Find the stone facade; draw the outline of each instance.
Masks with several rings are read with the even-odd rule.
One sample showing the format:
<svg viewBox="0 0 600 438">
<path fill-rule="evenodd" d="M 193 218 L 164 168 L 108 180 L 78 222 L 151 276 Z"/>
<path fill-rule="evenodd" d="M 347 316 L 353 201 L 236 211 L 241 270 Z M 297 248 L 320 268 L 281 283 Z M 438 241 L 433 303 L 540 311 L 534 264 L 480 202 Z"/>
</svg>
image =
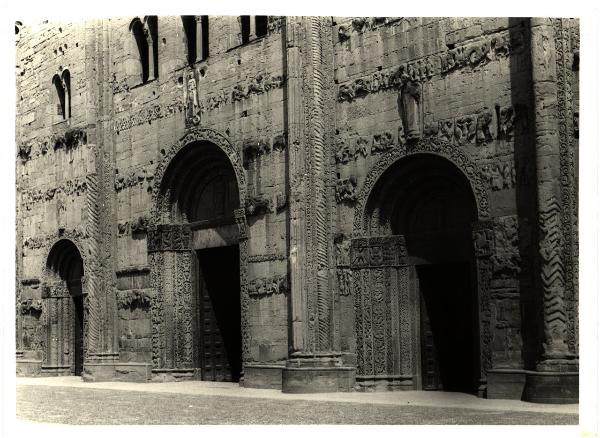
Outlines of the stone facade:
<svg viewBox="0 0 600 438">
<path fill-rule="evenodd" d="M 235 380 L 246 386 L 279 388 L 288 392 L 393 389 L 459 389 L 487 396 L 554 402 L 578 400 L 578 246 L 577 213 L 579 23 L 573 19 L 273 17 L 197 17 L 130 17 L 72 23 L 44 23 L 17 25 L 17 289 L 17 369 L 22 374 L 80 374 L 86 379 L 168 380 L 177 379 Z"/>
</svg>

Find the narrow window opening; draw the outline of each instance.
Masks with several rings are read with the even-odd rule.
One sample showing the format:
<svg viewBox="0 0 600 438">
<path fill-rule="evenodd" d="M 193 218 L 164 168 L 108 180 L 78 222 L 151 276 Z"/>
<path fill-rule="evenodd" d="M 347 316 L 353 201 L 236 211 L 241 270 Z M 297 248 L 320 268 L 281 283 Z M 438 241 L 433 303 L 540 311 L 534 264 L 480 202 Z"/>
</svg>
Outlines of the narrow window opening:
<svg viewBox="0 0 600 438">
<path fill-rule="evenodd" d="M 197 43 L 197 25 L 196 20 L 194 16 L 182 16 L 183 26 L 187 42 L 187 54 L 188 62 L 191 66 L 196 60 L 197 52 L 196 41 Z"/>
<path fill-rule="evenodd" d="M 250 16 L 242 16 L 240 17 L 241 25 L 242 44 L 245 44 L 249 42 L 250 34 Z"/>
<path fill-rule="evenodd" d="M 66 118 L 71 118 L 71 93 L 70 74 L 69 70 L 65 70 L 62 75 L 62 83 L 64 91 L 65 96 L 64 97 L 64 108 L 66 111 L 66 115 L 64 110 L 63 112 L 63 118 L 68 119 Z"/>
<path fill-rule="evenodd" d="M 56 89 L 58 100 L 56 104 L 56 114 L 65 120 L 65 90 L 63 86 L 63 83 L 61 79 L 58 75 L 55 75 L 52 81 Z"/>
<path fill-rule="evenodd" d="M 149 74 L 148 57 L 148 43 L 145 34 L 143 25 L 140 20 L 137 18 L 131 22 L 130 29 L 135 39 L 137 46 L 141 68 L 141 74 L 142 84 L 148 81 Z"/>
<path fill-rule="evenodd" d="M 202 46 L 202 59 L 206 59 L 209 55 L 209 31 L 208 16 L 201 16 L 201 27 L 202 32 L 201 36 Z"/>
<path fill-rule="evenodd" d="M 154 78 L 158 78 L 159 74 L 158 65 L 158 31 L 157 16 L 147 16 L 146 21 L 147 27 L 152 46 L 151 50 L 153 55 L 153 68 Z"/>
<path fill-rule="evenodd" d="M 268 17 L 266 16 L 255 16 L 256 34 L 257 37 L 262 37 L 266 35 L 267 35 L 268 23 Z"/>
</svg>

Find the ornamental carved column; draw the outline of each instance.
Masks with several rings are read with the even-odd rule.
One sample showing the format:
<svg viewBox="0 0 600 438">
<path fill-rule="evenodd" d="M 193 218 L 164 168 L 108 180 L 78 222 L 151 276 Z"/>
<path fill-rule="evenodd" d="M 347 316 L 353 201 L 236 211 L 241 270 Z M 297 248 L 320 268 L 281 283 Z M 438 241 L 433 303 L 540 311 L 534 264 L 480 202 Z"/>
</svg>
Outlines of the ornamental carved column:
<svg viewBox="0 0 600 438">
<path fill-rule="evenodd" d="M 538 268 L 537 277 L 542 319 L 541 347 L 536 372 L 528 375 L 525 396 L 528 400 L 544 402 L 572 402 L 578 400 L 578 354 L 569 338 L 575 336 L 572 327 L 576 326 L 577 314 L 566 311 L 577 296 L 576 284 L 577 268 L 573 256 L 577 237 L 575 215 L 577 208 L 576 185 L 572 143 L 572 118 L 568 114 L 572 105 L 572 95 L 570 91 L 570 66 L 567 59 L 568 43 L 567 30 L 563 19 L 550 19 L 536 18 L 531 20 L 531 52 L 533 97 L 535 108 L 535 141 L 537 176 L 538 236 Z"/>
<path fill-rule="evenodd" d="M 333 92 L 329 82 L 333 75 L 333 63 L 331 27 L 327 19 L 319 17 L 287 17 L 284 30 L 286 39 L 287 97 L 290 190 L 290 264 L 292 325 L 290 357 L 283 372 L 283 392 L 312 392 L 349 390 L 353 383 L 352 368 L 342 366 L 341 354 L 334 351 L 333 293 L 332 278 L 335 271 L 329 213 L 333 198 L 330 149 L 332 129 L 329 124 L 332 119 L 333 105 Z"/>
<path fill-rule="evenodd" d="M 89 262 L 86 270 L 84 314 L 86 321 L 86 346 L 83 379 L 95 381 L 113 379 L 115 372 L 115 365 L 119 360 L 116 297 L 116 230 L 113 225 L 116 221 L 116 202 L 114 188 L 114 163 L 112 115 L 112 93 L 110 88 L 111 66 L 108 53 L 110 45 L 109 22 L 104 20 L 86 22 L 86 38 L 85 47 L 86 57 L 85 74 L 90 82 L 87 98 L 86 117 L 88 139 L 86 179 L 87 191 L 86 211 L 87 249 Z"/>
</svg>

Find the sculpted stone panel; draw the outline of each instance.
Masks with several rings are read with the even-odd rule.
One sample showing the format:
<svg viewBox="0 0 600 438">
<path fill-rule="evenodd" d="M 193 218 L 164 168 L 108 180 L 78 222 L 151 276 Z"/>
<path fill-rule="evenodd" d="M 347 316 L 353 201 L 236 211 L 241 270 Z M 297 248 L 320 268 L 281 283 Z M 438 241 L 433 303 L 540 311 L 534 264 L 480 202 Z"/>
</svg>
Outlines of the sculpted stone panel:
<svg viewBox="0 0 600 438">
<path fill-rule="evenodd" d="M 355 314 L 357 369 L 357 378 L 359 382 L 383 378 L 390 382 L 413 379 L 413 356 L 411 320 L 409 300 L 409 289 L 405 243 L 403 236 L 383 236 L 377 237 L 352 239 L 350 252 L 351 268 L 338 269 L 338 281 L 341 295 L 354 294 Z"/>
<path fill-rule="evenodd" d="M 285 294 L 289 292 L 288 279 L 287 274 L 282 275 L 278 275 L 266 278 L 255 279 L 249 282 L 248 287 L 248 295 L 252 298 L 259 298 L 265 296 L 277 294 Z"/>
<path fill-rule="evenodd" d="M 148 236 L 147 238 L 148 252 L 163 251 L 186 251 L 191 249 L 191 230 L 188 225 L 173 224 L 161 224 L 157 225 L 150 225 L 148 228 Z"/>
<path fill-rule="evenodd" d="M 31 210 L 34 205 L 52 200 L 59 194 L 63 194 L 68 196 L 72 195 L 76 195 L 78 196 L 84 193 L 88 190 L 86 178 L 74 178 L 76 179 L 66 181 L 56 187 L 45 189 L 31 189 L 23 191 L 23 206 L 27 211 Z"/>
<path fill-rule="evenodd" d="M 381 70 L 338 86 L 337 100 L 351 102 L 368 94 L 394 88 L 397 89 L 403 86 L 408 82 L 421 82 L 430 80 L 434 76 L 440 74 L 446 75 L 464 68 L 479 68 L 491 62 L 501 58 L 505 58 L 521 50 L 524 46 L 524 34 L 521 30 L 514 32 L 505 31 L 491 36 L 486 36 L 447 51 L 438 56 L 429 56 L 394 67 Z M 348 28 L 340 26 L 339 33 L 342 39 L 347 40 L 349 36 Z"/>
<path fill-rule="evenodd" d="M 337 180 L 336 185 L 335 195 L 337 203 L 353 203 L 356 199 L 356 194 L 357 178 L 354 176 L 350 176 L 349 178 Z"/>
<path fill-rule="evenodd" d="M 482 172 L 486 179 L 488 184 L 492 191 L 498 191 L 515 187 L 517 180 L 517 174 L 514 162 L 510 161 L 508 162 L 496 162 L 488 164 L 482 166 Z"/>
<path fill-rule="evenodd" d="M 184 102 L 180 101 L 176 101 L 166 105 L 155 104 L 146 106 L 138 112 L 116 120 L 114 122 L 114 131 L 118 133 L 129 129 L 134 126 L 138 126 L 175 114 L 183 112 L 185 108 Z"/>
<path fill-rule="evenodd" d="M 120 308 L 149 308 L 151 304 L 154 294 L 151 289 L 134 289 L 130 290 L 117 290 L 117 306 Z"/>
<path fill-rule="evenodd" d="M 259 73 L 253 78 L 245 82 L 235 85 L 229 90 L 224 90 L 211 94 L 204 100 L 199 103 L 200 111 L 210 111 L 226 105 L 232 104 L 250 98 L 252 95 L 263 94 L 275 89 L 282 88 L 285 83 L 285 77 L 282 75 L 275 75 L 267 77 Z"/>
</svg>

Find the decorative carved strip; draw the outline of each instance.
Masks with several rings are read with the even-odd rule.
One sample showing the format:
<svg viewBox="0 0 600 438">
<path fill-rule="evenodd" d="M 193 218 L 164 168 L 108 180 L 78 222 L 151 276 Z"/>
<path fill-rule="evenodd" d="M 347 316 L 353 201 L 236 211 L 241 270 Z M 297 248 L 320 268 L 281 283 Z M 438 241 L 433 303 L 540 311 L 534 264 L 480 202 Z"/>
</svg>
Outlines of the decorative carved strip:
<svg viewBox="0 0 600 438">
<path fill-rule="evenodd" d="M 127 130 L 133 127 L 148 123 L 175 114 L 179 113 L 184 111 L 184 103 L 180 101 L 177 101 L 170 104 L 162 106 L 159 104 L 155 104 L 151 106 L 147 106 L 136 113 L 120 119 L 116 120 L 113 128 L 116 133 Z"/>
<path fill-rule="evenodd" d="M 191 230 L 189 225 L 181 224 L 161 224 L 157 225 L 153 225 L 148 228 L 148 239 L 147 237 L 148 252 L 163 251 L 186 251 L 191 249 Z"/>
</svg>

